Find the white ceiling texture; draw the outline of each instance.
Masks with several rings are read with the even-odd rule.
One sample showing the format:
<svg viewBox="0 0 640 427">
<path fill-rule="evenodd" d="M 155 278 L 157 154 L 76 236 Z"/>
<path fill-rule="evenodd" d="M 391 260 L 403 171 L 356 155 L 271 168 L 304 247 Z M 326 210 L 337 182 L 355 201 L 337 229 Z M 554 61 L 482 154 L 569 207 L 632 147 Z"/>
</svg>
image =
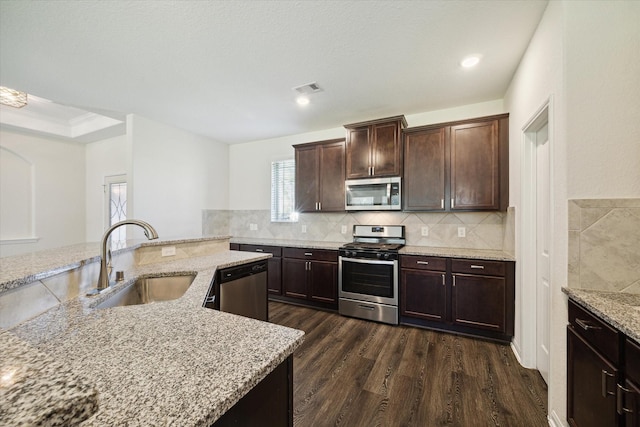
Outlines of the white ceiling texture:
<svg viewBox="0 0 640 427">
<path fill-rule="evenodd" d="M 502 98 L 548 1 L 228 1 L 53 0 L 49 1 L 1 0 L 0 5 L 0 84 L 69 106 L 122 118 L 123 114 L 134 113 L 230 144 L 338 127 L 342 124 L 402 114 L 413 114 Z M 311 103 L 305 107 L 297 106 L 293 87 L 315 81 L 324 91 L 310 95 Z M 460 68 L 461 59 L 470 54 L 481 54 L 481 64 L 470 70 Z"/>
</svg>

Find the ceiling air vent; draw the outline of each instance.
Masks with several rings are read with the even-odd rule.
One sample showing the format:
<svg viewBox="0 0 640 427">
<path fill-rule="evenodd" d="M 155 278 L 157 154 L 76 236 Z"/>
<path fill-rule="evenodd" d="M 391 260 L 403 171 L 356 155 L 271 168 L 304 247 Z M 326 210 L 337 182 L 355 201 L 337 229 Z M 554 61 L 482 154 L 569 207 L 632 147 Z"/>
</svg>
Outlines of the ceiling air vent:
<svg viewBox="0 0 640 427">
<path fill-rule="evenodd" d="M 323 90 L 316 82 L 313 82 L 292 88 L 301 95 L 307 95 L 323 91 Z"/>
</svg>

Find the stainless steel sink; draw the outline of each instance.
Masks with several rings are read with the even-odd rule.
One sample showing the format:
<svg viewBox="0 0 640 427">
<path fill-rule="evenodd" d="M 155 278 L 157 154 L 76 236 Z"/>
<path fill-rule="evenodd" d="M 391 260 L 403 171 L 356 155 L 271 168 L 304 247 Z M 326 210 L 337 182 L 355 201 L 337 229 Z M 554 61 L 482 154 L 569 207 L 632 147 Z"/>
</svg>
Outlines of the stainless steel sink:
<svg viewBox="0 0 640 427">
<path fill-rule="evenodd" d="M 137 280 L 129 286 L 111 296 L 96 306 L 96 308 L 101 309 L 122 306 L 148 304 L 153 302 L 168 301 L 176 299 L 182 296 L 189 287 L 195 278 L 195 273 L 188 275 L 180 275 L 160 277 L 141 278 Z"/>
</svg>

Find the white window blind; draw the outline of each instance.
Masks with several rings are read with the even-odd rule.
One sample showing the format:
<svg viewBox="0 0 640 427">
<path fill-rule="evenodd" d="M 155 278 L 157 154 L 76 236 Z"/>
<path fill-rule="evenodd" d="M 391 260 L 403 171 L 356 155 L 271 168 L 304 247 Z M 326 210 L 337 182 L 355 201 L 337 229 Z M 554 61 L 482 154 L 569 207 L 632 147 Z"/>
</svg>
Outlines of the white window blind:
<svg viewBox="0 0 640 427">
<path fill-rule="evenodd" d="M 272 162 L 271 167 L 271 222 L 291 222 L 295 221 L 294 209 L 295 199 L 295 161 L 292 159 Z"/>
</svg>

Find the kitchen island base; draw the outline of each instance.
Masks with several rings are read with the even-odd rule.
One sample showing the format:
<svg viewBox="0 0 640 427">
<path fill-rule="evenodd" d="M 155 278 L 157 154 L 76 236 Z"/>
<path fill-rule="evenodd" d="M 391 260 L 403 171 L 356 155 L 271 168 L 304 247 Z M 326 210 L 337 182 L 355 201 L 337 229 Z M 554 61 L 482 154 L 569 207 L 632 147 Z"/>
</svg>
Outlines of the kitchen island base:
<svg viewBox="0 0 640 427">
<path fill-rule="evenodd" d="M 248 427 L 255 426 L 293 426 L 293 356 L 291 355 L 279 365 L 220 418 L 212 425 L 215 427 L 240 426 Z"/>
</svg>

